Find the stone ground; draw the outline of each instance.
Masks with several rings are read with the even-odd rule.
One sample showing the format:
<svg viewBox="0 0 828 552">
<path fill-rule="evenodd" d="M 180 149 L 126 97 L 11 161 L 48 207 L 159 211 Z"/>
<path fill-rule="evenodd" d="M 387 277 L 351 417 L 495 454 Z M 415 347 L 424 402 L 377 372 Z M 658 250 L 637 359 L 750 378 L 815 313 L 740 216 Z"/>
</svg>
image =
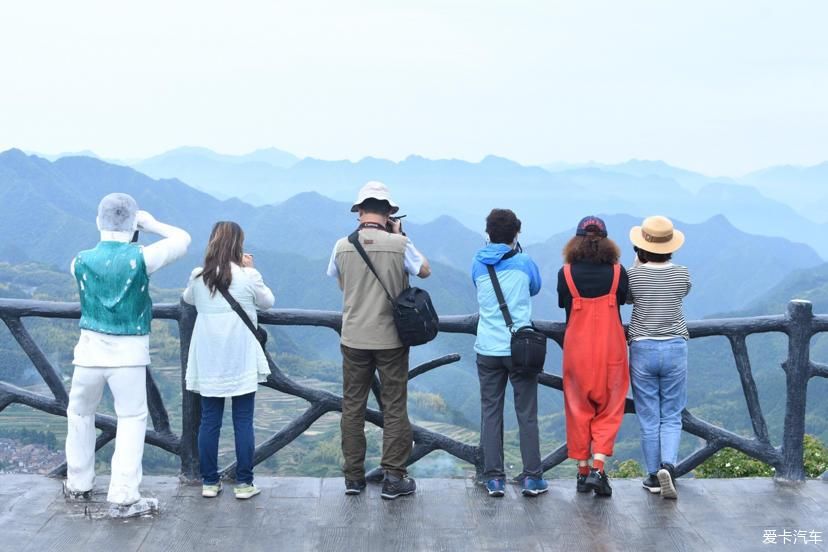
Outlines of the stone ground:
<svg viewBox="0 0 828 552">
<path fill-rule="evenodd" d="M 34 475 L 0 475 L 0 551 L 85 551 L 93 552 L 164 551 L 259 551 L 278 552 L 298 550 L 386 551 L 403 550 L 564 550 L 685 551 L 708 550 L 827 550 L 824 540 L 828 540 L 828 482 L 817 480 L 793 487 L 782 486 L 768 479 L 679 480 L 680 499 L 670 502 L 643 490 L 637 480 L 614 480 L 615 495 L 609 499 L 574 493 L 574 481 L 552 480 L 549 493 L 535 499 L 523 498 L 516 487 L 509 484 L 505 498 L 489 499 L 482 488 L 462 479 L 420 479 L 417 495 L 388 502 L 381 500 L 377 484 L 358 497 L 344 497 L 342 479 L 262 477 L 256 480 L 263 493 L 249 501 L 237 501 L 228 487 L 217 499 L 202 499 L 199 486 L 180 485 L 175 477 L 145 477 L 144 494 L 159 498 L 161 511 L 153 517 L 117 520 L 106 517 L 105 491 L 106 478 L 100 478 L 92 503 L 66 503 L 61 494 L 61 481 Z M 765 533 L 772 530 L 777 534 L 776 544 L 763 544 Z M 785 531 L 792 535 L 783 543 Z"/>
</svg>

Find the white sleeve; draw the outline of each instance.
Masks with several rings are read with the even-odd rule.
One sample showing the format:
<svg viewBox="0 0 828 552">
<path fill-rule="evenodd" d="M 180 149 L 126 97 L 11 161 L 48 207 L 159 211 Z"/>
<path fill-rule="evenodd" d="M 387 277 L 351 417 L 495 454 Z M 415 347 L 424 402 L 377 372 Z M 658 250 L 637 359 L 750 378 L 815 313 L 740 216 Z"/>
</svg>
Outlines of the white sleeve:
<svg viewBox="0 0 828 552">
<path fill-rule="evenodd" d="M 263 310 L 271 308 L 275 302 L 275 298 L 273 293 L 264 283 L 262 275 L 255 268 L 245 267 L 243 269 L 249 280 L 252 291 L 254 295 L 254 301 L 258 309 Z"/>
<path fill-rule="evenodd" d="M 340 273 L 338 268 L 336 264 L 336 258 L 337 248 L 338 247 L 334 246 L 326 272 L 329 277 L 338 278 Z"/>
<path fill-rule="evenodd" d="M 194 291 L 193 289 L 196 277 L 201 273 L 202 269 L 200 267 L 193 270 L 188 281 L 188 284 L 182 295 L 182 299 L 186 304 L 194 305 Z"/>
<path fill-rule="evenodd" d="M 184 256 L 191 241 L 190 235 L 185 231 L 179 228 L 166 224 L 154 221 L 151 228 L 144 228 L 144 231 L 160 235 L 165 239 L 143 247 L 143 252 L 148 275 Z"/>
<path fill-rule="evenodd" d="M 410 240 L 408 240 L 406 246 L 404 257 L 405 270 L 411 275 L 417 276 L 419 273 L 423 265 L 423 257 Z"/>
</svg>

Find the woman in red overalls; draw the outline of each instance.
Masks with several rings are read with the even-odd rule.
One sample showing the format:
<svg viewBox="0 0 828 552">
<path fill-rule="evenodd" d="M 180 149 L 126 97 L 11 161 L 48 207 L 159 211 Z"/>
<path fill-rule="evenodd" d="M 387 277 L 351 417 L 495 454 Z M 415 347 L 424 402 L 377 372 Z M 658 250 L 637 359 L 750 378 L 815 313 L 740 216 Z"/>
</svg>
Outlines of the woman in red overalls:
<svg viewBox="0 0 828 552">
<path fill-rule="evenodd" d="M 564 265 L 558 276 L 559 307 L 566 309 L 567 323 L 563 349 L 563 377 L 568 455 L 578 461 L 577 491 L 582 492 L 594 491 L 598 496 L 611 496 L 612 489 L 604 470 L 605 457 L 612 455 L 615 439 L 622 421 L 629 382 L 626 339 L 620 316 L 620 306 L 625 302 L 628 286 L 627 273 L 619 263 L 620 251 L 617 245 L 608 238 L 605 223 L 598 217 L 590 216 L 581 220 L 574 236 L 564 248 Z M 590 457 L 594 462 L 589 466 Z"/>
</svg>

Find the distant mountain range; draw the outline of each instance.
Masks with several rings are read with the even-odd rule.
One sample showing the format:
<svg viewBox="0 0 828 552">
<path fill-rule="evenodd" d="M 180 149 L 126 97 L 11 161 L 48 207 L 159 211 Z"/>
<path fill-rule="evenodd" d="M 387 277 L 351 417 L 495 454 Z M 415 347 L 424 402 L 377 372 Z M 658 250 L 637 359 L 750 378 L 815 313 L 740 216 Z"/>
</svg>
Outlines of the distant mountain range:
<svg viewBox="0 0 828 552">
<path fill-rule="evenodd" d="M 754 186 L 767 196 L 790 205 L 813 220 L 824 223 L 828 222 L 828 161 L 818 165 L 809 167 L 783 166 L 769 168 L 748 175 L 740 180 L 746 184 Z"/>
<path fill-rule="evenodd" d="M 313 308 L 339 308 L 339 291 L 323 274 L 334 242 L 354 229 L 355 215 L 349 211 L 350 203 L 335 201 L 314 192 L 299 193 L 278 204 L 255 207 L 237 199 L 219 200 L 173 179 L 154 180 L 134 170 L 88 157 L 65 157 L 52 162 L 14 150 L 0 154 L 0 251 L 0 260 L 45 262 L 66 268 L 74 253 L 96 242 L 95 210 L 100 197 L 116 189 L 134 195 L 141 205 L 162 220 L 183 226 L 195 239 L 187 258 L 157 275 L 157 284 L 166 287 L 182 287 L 191 268 L 199 264 L 212 224 L 218 220 L 237 220 L 245 228 L 248 248 L 256 253 L 260 263 L 273 269 L 274 280 L 291 291 L 281 295 L 280 305 Z M 687 302 L 688 316 L 695 317 L 743 308 L 783 280 L 791 271 L 818 265 L 823 261 L 809 246 L 782 239 L 741 232 L 720 215 L 696 224 L 675 221 L 688 234 L 687 244 L 676 259 L 691 267 L 695 287 Z M 439 294 L 446 288 L 444 312 L 472 312 L 475 308 L 474 290 L 468 275 L 474 253 L 484 242 L 482 219 L 474 232 L 449 215 L 454 204 L 432 203 L 430 223 L 422 224 L 413 216 L 405 221 L 405 227 L 416 244 L 441 270 L 435 270 L 435 278 L 426 284 Z M 555 301 L 555 281 L 562 249 L 577 222 L 571 214 L 564 231 L 535 242 L 522 238 L 527 249 L 537 260 L 546 284 L 543 295 L 536 301 L 537 315 L 548 319 L 561 317 Z M 640 219 L 627 215 L 605 215 L 612 236 L 624 250 L 626 265 L 632 261 L 626 232 Z M 482 162 L 506 169 L 512 162 L 492 159 Z M 431 161 L 408 161 L 414 165 L 434 168 Z M 549 173 L 534 167 L 539 177 Z M 455 162 L 446 162 L 449 172 Z"/>
<path fill-rule="evenodd" d="M 177 178 L 218 198 L 236 197 L 257 205 L 279 203 L 303 191 L 316 191 L 339 201 L 351 201 L 358 187 L 367 180 L 378 179 L 388 183 L 405 212 L 426 221 L 440 214 L 449 214 L 470 228 L 481 228 L 484 215 L 493 207 L 510 207 L 521 214 L 527 241 L 538 241 L 575 224 L 580 216 L 592 213 L 625 214 L 641 217 L 658 213 L 697 224 L 717 215 L 724 215 L 738 228 L 749 233 L 783 237 L 811 245 L 823 258 L 828 258 L 828 198 L 828 179 L 822 165 L 808 169 L 777 168 L 752 175 L 743 181 L 709 177 L 656 161 L 635 161 L 614 165 L 568 165 L 526 166 L 492 155 L 477 163 L 458 160 L 434 160 L 412 155 L 399 163 L 370 157 L 354 162 L 288 158 L 282 163 L 258 161 L 254 154 L 238 157 L 221 155 L 201 148 L 183 148 L 132 164 L 135 168 L 154 178 Z M 807 183 L 795 184 L 796 174 L 805 175 Z"/>
<path fill-rule="evenodd" d="M 217 220 L 237 220 L 247 232 L 247 248 L 256 255 L 256 264 L 276 293 L 278 307 L 340 309 L 342 297 L 336 285 L 324 273 L 334 241 L 354 229 L 356 216 L 348 211 L 353 193 L 370 172 L 366 166 L 374 165 L 378 173 L 414 167 L 427 185 L 421 192 L 430 208 L 412 211 L 404 226 L 414 242 L 434 263 L 434 277 L 420 283 L 431 292 L 440 314 L 458 314 L 476 311 L 475 290 L 469 274 L 472 255 L 485 242 L 482 233 L 486 208 L 474 213 L 474 232 L 455 217 L 463 208 L 463 197 L 435 194 L 443 168 L 449 176 L 443 186 L 470 187 L 475 175 L 500 180 L 500 189 L 508 191 L 509 174 L 516 170 L 534 179 L 531 189 L 542 190 L 548 182 L 582 195 L 585 206 L 589 197 L 587 181 L 600 169 L 590 168 L 567 172 L 567 184 L 543 169 L 518 166 L 508 161 L 491 157 L 478 164 L 411 159 L 399 164 L 376 160 L 352 164 L 346 172 L 353 181 L 334 182 L 345 202 L 310 192 L 296 193 L 276 205 L 254 206 L 235 199 L 221 200 L 174 179 L 155 180 L 130 168 L 87 157 L 64 157 L 53 162 L 12 149 L 0 155 L 0 260 L 18 264 L 30 261 L 49 263 L 65 274 L 73 254 L 98 242 L 94 221 L 97 203 L 104 194 L 120 190 L 132 194 L 142 206 L 163 221 L 179 225 L 193 234 L 194 242 L 187 258 L 153 276 L 155 286 L 181 288 L 190 270 L 200 262 L 211 225 Z M 744 232 L 720 214 L 700 222 L 675 220 L 688 236 L 687 244 L 676 256 L 677 261 L 690 267 L 694 288 L 685 305 L 690 319 L 726 312 L 780 312 L 789 299 L 804 295 L 824 311 L 828 308 L 828 267 L 812 248 L 796 241 Z M 748 426 L 736 371 L 725 340 L 694 340 L 691 356 L 691 410 L 739 430 Z M 449 352 L 462 352 L 463 361 L 417 379 L 416 389 L 440 394 L 469 420 L 479 416 L 476 377 L 471 350 L 473 336 L 448 335 L 412 352 L 412 364 Z M 581 213 L 574 206 L 554 225 L 533 216 L 529 196 L 513 205 L 527 228 L 533 224 L 543 235 L 538 239 L 523 239 L 527 251 L 538 261 L 544 280 L 544 290 L 535 303 L 535 318 L 561 318 L 555 295 L 555 276 L 561 262 L 560 253 Z M 779 383 L 780 344 L 765 339 L 749 341 L 762 394 L 773 424 L 785 401 Z M 337 359 L 337 342 L 329 330 L 303 328 L 278 328 L 277 346 L 315 358 Z M 627 232 L 641 217 L 596 210 L 604 213 L 611 235 L 624 250 L 626 265 L 631 261 Z M 560 407 L 560 395 L 554 392 L 543 400 L 545 413 Z M 664 189 L 695 197 L 674 181 L 664 180 Z M 559 373 L 560 352 L 552 351 L 547 370 Z M 416 189 L 397 182 L 401 198 L 416 198 Z M 818 417 L 809 421 L 809 430 L 828 436 Z M 636 175 L 622 175 L 629 186 L 646 186 Z M 320 183 L 330 177 L 330 167 L 320 161 Z M 315 164 L 302 159 L 288 171 L 306 163 L 305 171 Z M 543 213 L 544 195 L 538 200 L 536 213 Z M 19 296 L 26 286 L 8 287 Z M 507 196 L 521 199 L 526 189 Z M 826 353 L 822 340 L 814 348 Z M 70 342 L 59 346 L 69 351 Z M 479 184 L 481 194 L 488 184 Z"/>
</svg>

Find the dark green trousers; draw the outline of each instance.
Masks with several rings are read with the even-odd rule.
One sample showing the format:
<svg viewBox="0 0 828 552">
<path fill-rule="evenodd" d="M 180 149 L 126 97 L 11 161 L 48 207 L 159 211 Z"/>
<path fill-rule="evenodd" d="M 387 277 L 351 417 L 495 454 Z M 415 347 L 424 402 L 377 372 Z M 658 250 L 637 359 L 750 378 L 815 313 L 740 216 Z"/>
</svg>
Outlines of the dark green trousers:
<svg viewBox="0 0 828 552">
<path fill-rule="evenodd" d="M 366 439 L 364 431 L 366 407 L 375 371 L 378 371 L 382 388 L 381 397 L 384 419 L 381 468 L 394 475 L 401 476 L 407 474 L 406 463 L 412 451 L 412 433 L 407 411 L 407 396 L 409 348 L 405 347 L 395 349 L 375 350 L 353 349 L 341 344 L 343 359 L 343 397 L 341 423 L 341 438 L 344 461 L 344 474 L 346 479 L 355 480 L 365 478 Z"/>
</svg>

